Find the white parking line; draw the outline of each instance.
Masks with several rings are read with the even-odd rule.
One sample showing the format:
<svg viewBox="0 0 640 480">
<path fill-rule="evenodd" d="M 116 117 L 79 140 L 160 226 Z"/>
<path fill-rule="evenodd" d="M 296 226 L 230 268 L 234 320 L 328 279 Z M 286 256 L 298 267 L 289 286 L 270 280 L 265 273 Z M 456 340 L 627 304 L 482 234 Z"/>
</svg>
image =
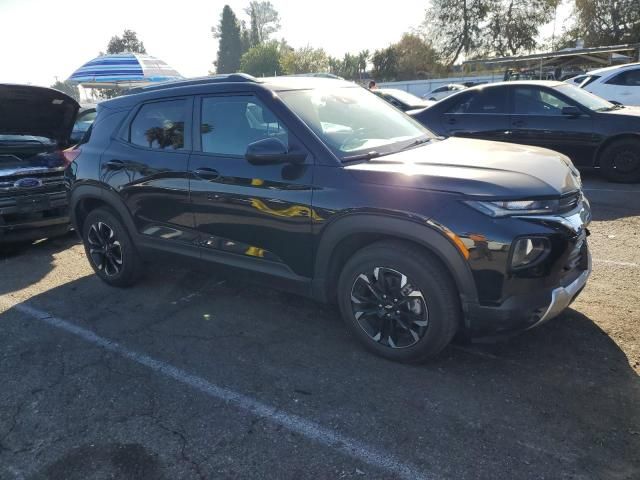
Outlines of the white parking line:
<svg viewBox="0 0 640 480">
<path fill-rule="evenodd" d="M 413 465 L 355 439 L 294 414 L 290 414 L 243 394 L 214 384 L 202 378 L 143 354 L 130 350 L 116 342 L 100 336 L 91 331 L 66 320 L 54 316 L 46 312 L 25 304 L 11 305 L 0 299 L 0 304 L 7 309 L 11 307 L 25 315 L 76 336 L 85 341 L 110 351 L 195 389 L 211 397 L 284 427 L 311 440 L 337 450 L 368 465 L 385 470 L 397 477 L 405 479 L 432 479 L 437 477 L 426 474 Z"/>
<path fill-rule="evenodd" d="M 640 267 L 640 264 L 635 263 L 631 262 L 623 262 L 610 260 L 598 259 L 593 259 L 593 262 L 613 265 L 620 266 L 637 268 Z"/>
</svg>

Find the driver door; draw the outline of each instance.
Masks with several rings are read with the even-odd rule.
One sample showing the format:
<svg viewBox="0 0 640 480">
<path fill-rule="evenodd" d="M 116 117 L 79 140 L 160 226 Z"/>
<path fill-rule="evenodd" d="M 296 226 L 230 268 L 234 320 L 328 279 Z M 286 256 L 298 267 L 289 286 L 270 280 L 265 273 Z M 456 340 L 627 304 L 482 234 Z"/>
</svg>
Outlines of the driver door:
<svg viewBox="0 0 640 480">
<path fill-rule="evenodd" d="M 293 136 L 288 129 L 256 95 L 228 95 L 197 97 L 194 116 L 194 151 L 190 159 L 190 194 L 196 228 L 199 233 L 203 257 L 286 277 L 304 276 L 311 270 L 312 254 L 311 229 L 311 187 L 313 164 L 311 155 L 307 155 L 303 164 L 278 163 L 256 166 L 247 161 L 245 153 L 249 144 L 262 139 L 272 137 L 278 138 L 291 150 L 304 151 L 303 147 Z"/>
<path fill-rule="evenodd" d="M 596 145 L 596 138 L 593 132 L 593 118 L 579 106 L 566 97 L 550 89 L 536 86 L 524 85 L 513 88 L 513 112 L 511 116 L 510 137 L 511 142 L 548 148 L 569 156 L 576 165 L 591 165 Z M 563 115 L 562 109 L 569 106 L 576 106 L 583 112 L 579 115 Z"/>
</svg>

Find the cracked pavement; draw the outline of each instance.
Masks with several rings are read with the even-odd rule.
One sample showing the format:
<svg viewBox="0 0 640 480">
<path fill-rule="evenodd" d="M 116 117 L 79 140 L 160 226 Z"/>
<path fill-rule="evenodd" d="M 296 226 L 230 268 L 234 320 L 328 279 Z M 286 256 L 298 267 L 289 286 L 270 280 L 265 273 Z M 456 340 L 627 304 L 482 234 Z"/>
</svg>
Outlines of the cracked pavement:
<svg viewBox="0 0 640 480">
<path fill-rule="evenodd" d="M 569 311 L 542 327 L 497 344 L 452 345 L 438 358 L 422 366 L 398 365 L 368 354 L 350 338 L 334 308 L 211 271 L 189 271 L 176 266 L 153 268 L 139 285 L 126 291 L 107 287 L 94 277 L 74 236 L 42 241 L 20 251 L 0 254 L 0 302 L 27 304 L 92 331 L 105 338 L 218 385 L 316 423 L 419 466 L 421 470 L 438 479 L 640 479 L 640 293 L 637 287 L 640 279 L 640 186 L 612 185 L 588 176 L 586 182 L 595 215 L 590 239 L 595 268 L 587 288 Z M 392 478 L 392 474 L 256 416 L 10 308 L 0 307 L 0 479 L 165 479 L 252 478 L 277 479 Z"/>
</svg>

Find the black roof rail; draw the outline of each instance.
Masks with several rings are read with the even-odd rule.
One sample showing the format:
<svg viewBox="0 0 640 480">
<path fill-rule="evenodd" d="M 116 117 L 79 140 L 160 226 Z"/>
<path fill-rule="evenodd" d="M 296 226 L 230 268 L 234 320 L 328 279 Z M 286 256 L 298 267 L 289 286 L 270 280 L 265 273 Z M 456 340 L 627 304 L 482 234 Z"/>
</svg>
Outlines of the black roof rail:
<svg viewBox="0 0 640 480">
<path fill-rule="evenodd" d="M 259 81 L 256 78 L 250 75 L 242 73 L 233 73 L 231 74 L 224 74 L 169 81 L 135 88 L 129 90 L 125 92 L 125 95 L 134 94 L 151 91 L 154 91 L 193 85 L 202 85 L 222 83 L 247 82 L 257 83 Z"/>
</svg>

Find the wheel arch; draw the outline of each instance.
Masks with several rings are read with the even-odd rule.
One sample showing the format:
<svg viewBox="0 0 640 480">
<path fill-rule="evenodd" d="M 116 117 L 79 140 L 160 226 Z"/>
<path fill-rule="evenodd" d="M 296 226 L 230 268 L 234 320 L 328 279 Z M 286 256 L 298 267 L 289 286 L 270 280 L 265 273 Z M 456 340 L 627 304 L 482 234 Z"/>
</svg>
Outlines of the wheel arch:
<svg viewBox="0 0 640 480">
<path fill-rule="evenodd" d="M 70 208 L 72 224 L 78 233 L 82 232 L 83 222 L 89 212 L 97 208 L 104 207 L 111 209 L 123 222 L 132 236 L 136 234 L 135 225 L 130 213 L 122 200 L 113 192 L 100 186 L 94 185 L 77 185 L 72 190 L 70 196 Z"/>
<path fill-rule="evenodd" d="M 449 239 L 434 226 L 422 224 L 409 220 L 394 217 L 365 214 L 357 214 L 343 217 L 327 227 L 320 240 L 316 250 L 314 276 L 312 284 L 313 297 L 325 302 L 333 302 L 335 298 L 337 279 L 346 260 L 357 251 L 373 243 L 384 239 L 406 241 L 417 245 L 433 255 L 445 268 L 456 284 L 463 309 L 467 303 L 477 301 L 477 293 L 471 270 L 463 256 Z"/>
</svg>

